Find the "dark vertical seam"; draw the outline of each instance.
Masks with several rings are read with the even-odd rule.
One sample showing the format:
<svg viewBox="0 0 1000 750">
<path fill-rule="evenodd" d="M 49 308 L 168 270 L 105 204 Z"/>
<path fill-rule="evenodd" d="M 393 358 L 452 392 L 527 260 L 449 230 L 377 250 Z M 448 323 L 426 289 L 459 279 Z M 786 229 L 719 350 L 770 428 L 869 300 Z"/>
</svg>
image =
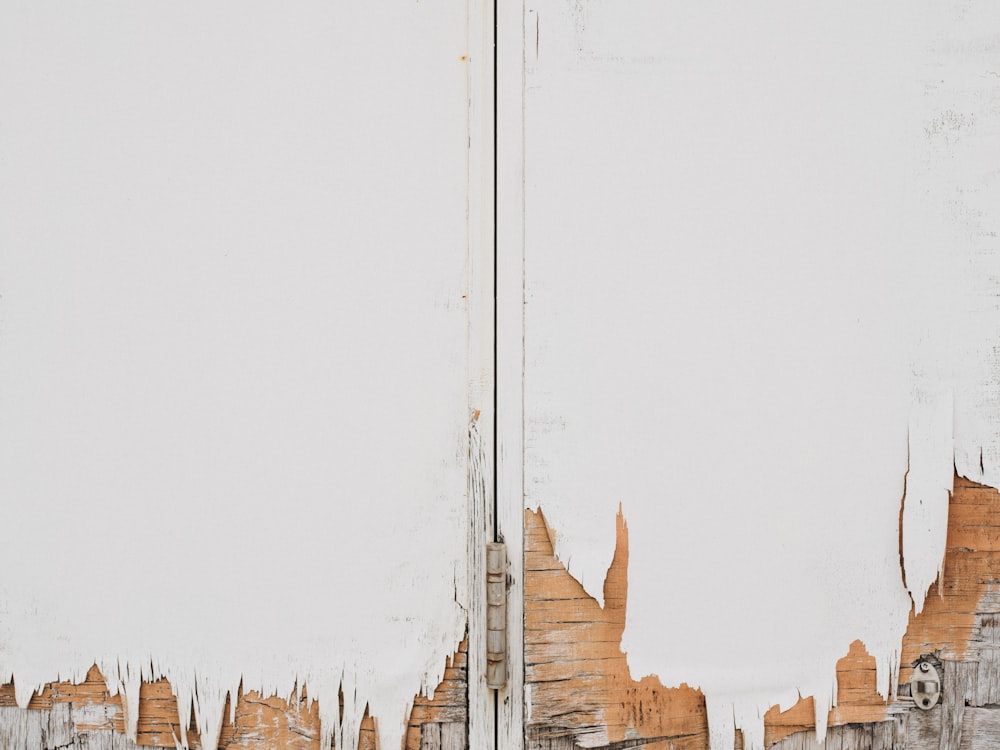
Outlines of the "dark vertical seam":
<svg viewBox="0 0 1000 750">
<path fill-rule="evenodd" d="M 492 145 L 492 199 L 493 203 L 492 220 L 493 265 L 493 465 L 493 538 L 495 542 L 500 541 L 498 487 L 499 461 L 499 407 L 498 326 L 499 303 L 498 288 L 498 101 L 498 80 L 499 76 L 498 51 L 499 22 L 498 17 L 498 0 L 492 0 L 493 22 L 492 54 L 493 64 L 492 96 L 493 100 Z M 495 690 L 493 697 L 494 750 L 500 750 L 500 711 L 499 690 Z"/>
<path fill-rule="evenodd" d="M 493 0 L 493 77 L 492 169 L 493 200 L 492 223 L 493 261 L 493 398 L 493 511 L 494 518 L 493 539 L 496 543 L 501 541 L 498 519 L 498 469 L 499 465 L 498 394 L 498 318 L 499 308 L 498 285 L 498 163 L 498 6 L 498 0 Z"/>
</svg>

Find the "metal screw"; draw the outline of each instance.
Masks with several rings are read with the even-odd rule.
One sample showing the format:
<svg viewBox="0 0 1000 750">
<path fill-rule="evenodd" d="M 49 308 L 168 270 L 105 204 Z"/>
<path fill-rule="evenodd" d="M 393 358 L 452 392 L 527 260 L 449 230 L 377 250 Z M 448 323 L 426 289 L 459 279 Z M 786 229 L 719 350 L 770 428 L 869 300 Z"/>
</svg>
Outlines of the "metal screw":
<svg viewBox="0 0 1000 750">
<path fill-rule="evenodd" d="M 926 662 L 922 662 L 919 666 L 920 670 L 923 672 L 928 672 L 930 669 L 930 664 Z"/>
</svg>

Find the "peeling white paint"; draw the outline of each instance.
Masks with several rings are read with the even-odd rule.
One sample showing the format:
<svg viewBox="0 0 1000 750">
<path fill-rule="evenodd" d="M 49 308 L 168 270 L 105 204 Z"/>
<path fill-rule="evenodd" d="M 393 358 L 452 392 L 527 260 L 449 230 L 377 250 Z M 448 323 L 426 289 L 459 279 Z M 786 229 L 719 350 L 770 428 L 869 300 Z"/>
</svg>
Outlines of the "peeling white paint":
<svg viewBox="0 0 1000 750">
<path fill-rule="evenodd" d="M 114 692 L 124 692 L 129 732 L 135 734 L 139 680 L 167 676 L 177 693 L 182 722 L 193 712 L 209 747 L 217 735 L 226 697 L 240 686 L 286 696 L 302 685 L 319 703 L 325 741 L 352 749 L 366 704 L 378 719 L 383 748 L 398 747 L 413 693 L 436 686 L 465 629 L 467 393 L 480 363 L 467 362 L 468 52 L 464 1 L 379 4 L 230 2 L 150 4 L 107 0 L 64 3 L 5 2 L 0 13 L 0 487 L 3 524 L 0 564 L 0 678 L 14 677 L 21 706 L 39 685 L 58 678 L 81 679 L 96 660 Z M 339 687 L 343 688 L 346 716 L 337 717 Z"/>
<path fill-rule="evenodd" d="M 906 474 L 904 502 L 902 516 L 902 555 L 906 586 L 914 602 L 914 611 L 918 614 L 922 611 L 926 593 L 943 571 L 949 501 L 953 490 L 953 479 L 955 470 L 953 428 L 954 403 L 951 390 L 934 394 L 918 394 L 910 413 L 908 439 L 910 469 Z"/>
<path fill-rule="evenodd" d="M 895 681 L 900 644 L 912 603 L 919 609 L 941 566 L 952 472 L 1000 486 L 999 277 L 1000 174 L 994 162 L 1000 141 L 1000 6 L 987 1 L 798 4 L 784 0 L 746 4 L 532 0 L 527 9 L 537 23 L 525 86 L 526 502 L 543 508 L 556 535 L 556 554 L 597 599 L 615 546 L 615 510 L 621 501 L 630 529 L 629 601 L 624 643 L 633 677 L 654 673 L 667 685 L 698 684 L 707 694 L 713 750 L 732 748 L 734 727 L 741 727 L 751 747 L 761 747 L 763 713 L 793 688 L 816 697 L 819 735 L 834 697 L 834 664 L 859 637 L 877 660 L 879 690 L 887 695 Z M 905 474 L 907 495 L 902 526 L 907 588 L 901 578 L 899 524 Z"/>
</svg>

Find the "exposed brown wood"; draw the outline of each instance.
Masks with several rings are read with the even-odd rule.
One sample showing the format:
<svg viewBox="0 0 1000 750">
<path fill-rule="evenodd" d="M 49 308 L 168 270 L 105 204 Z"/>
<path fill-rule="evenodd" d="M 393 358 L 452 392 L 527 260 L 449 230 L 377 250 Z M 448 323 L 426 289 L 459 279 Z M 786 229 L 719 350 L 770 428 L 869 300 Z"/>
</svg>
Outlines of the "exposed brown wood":
<svg viewBox="0 0 1000 750">
<path fill-rule="evenodd" d="M 703 694 L 689 687 L 665 688 L 654 676 L 633 681 L 620 645 L 624 627 L 627 588 L 628 534 L 622 515 L 618 515 L 616 551 L 604 585 L 604 608 L 588 594 L 556 558 L 542 512 L 525 511 L 525 654 L 526 684 L 530 693 L 527 729 L 529 747 L 539 750 L 566 744 L 567 739 L 581 747 L 623 747 L 615 744 L 645 737 L 644 745 L 659 750 L 703 750 L 707 745 L 707 719 Z"/>
<path fill-rule="evenodd" d="M 59 682 L 48 684 L 33 696 L 27 709 L 17 709 L 13 683 L 0 686 L 0 749 L 40 750 L 48 738 L 60 740 L 58 745 L 103 750 L 132 750 L 136 747 L 176 747 L 175 738 L 182 731 L 175 696 L 166 678 L 141 685 L 136 744 L 126 739 L 125 713 L 120 695 L 111 695 L 98 668 L 93 666 L 82 683 Z M 298 697 L 265 696 L 256 691 L 240 692 L 236 698 L 235 720 L 229 721 L 229 697 L 218 745 L 226 750 L 319 750 L 320 726 L 318 707 L 303 689 Z M 431 697 L 416 695 L 408 723 L 405 750 L 420 750 L 422 727 L 432 725 L 438 733 L 439 750 L 464 750 L 467 744 L 467 641 L 463 640 L 457 652 L 447 660 L 443 679 Z M 359 731 L 359 750 L 378 750 L 377 720 L 366 712 Z M 193 716 L 187 736 L 190 749 L 197 750 L 202 747 Z"/>
<path fill-rule="evenodd" d="M 615 743 L 667 748 L 707 748 L 707 720 L 703 694 L 689 687 L 664 688 L 654 676 L 632 681 L 620 643 L 626 607 L 628 547 L 627 528 L 619 515 L 616 553 L 604 585 L 605 605 L 602 609 L 554 556 L 550 536 L 542 512 L 525 512 L 526 681 L 531 691 L 531 711 L 528 724 L 529 746 L 542 749 L 548 737 L 569 736 L 580 747 L 623 747 Z M 837 665 L 838 706 L 830 712 L 831 725 L 885 720 L 887 706 L 876 690 L 875 660 L 857 640 Z M 775 707 L 765 717 L 765 739 L 768 746 L 789 735 L 814 728 L 813 698 L 807 696 L 783 714 Z M 742 737 L 738 732 L 737 747 L 742 747 Z"/>
<path fill-rule="evenodd" d="M 886 718 L 886 709 L 884 700 L 877 690 L 876 665 L 875 658 L 869 654 L 861 641 L 856 640 L 850 645 L 848 653 L 837 662 L 837 705 L 829 712 L 828 725 L 833 726 L 856 723 L 879 722 Z"/>
<path fill-rule="evenodd" d="M 856 640 L 850 645 L 848 653 L 838 661 L 836 669 L 837 677 L 837 704 L 829 713 L 828 726 L 836 726 L 845 724 L 879 722 L 886 718 L 887 708 L 885 701 L 877 691 L 876 666 L 874 657 L 869 654 L 861 641 Z M 769 747 L 790 734 L 815 729 L 815 711 L 813 697 L 807 696 L 782 713 L 776 705 L 765 714 L 765 745 Z"/>
<path fill-rule="evenodd" d="M 549 533 L 542 513 L 525 513 L 526 612 L 526 675 L 530 693 L 528 742 L 532 750 L 584 747 L 618 750 L 641 746 L 662 750 L 700 750 L 707 747 L 707 725 L 703 695 L 690 687 L 665 688 L 653 677 L 633 681 L 619 643 L 624 627 L 627 589 L 628 538 L 625 523 L 619 515 L 617 550 L 605 583 L 605 605 L 601 607 L 554 557 Z M 982 708 L 1000 703 L 1000 496 L 996 491 L 956 477 L 950 512 L 944 574 L 919 615 L 912 616 L 903 643 L 902 686 L 908 682 L 911 664 L 922 654 L 935 654 L 943 661 L 943 704 L 930 711 L 909 710 L 904 691 L 899 703 L 888 707 L 876 691 L 875 662 L 858 641 L 837 664 L 838 700 L 830 714 L 827 747 L 836 750 L 893 747 L 963 750 L 997 728 L 995 709 Z M 72 731 L 74 743 L 90 743 L 95 748 L 132 748 L 124 739 L 125 715 L 120 696 L 112 696 L 95 667 L 80 684 L 53 682 L 32 697 L 28 710 L 15 709 L 13 685 L 0 686 L 0 739 L 19 737 L 22 744 L 60 742 Z M 237 750 L 311 750 L 319 745 L 318 709 L 305 695 L 288 700 L 251 691 L 236 696 L 236 721 L 224 721 L 219 747 Z M 405 750 L 459 750 L 467 744 L 466 643 L 447 663 L 444 678 L 432 698 L 416 696 L 406 732 Z M 137 737 L 141 746 L 172 747 L 181 726 L 170 684 L 162 680 L 142 686 Z M 812 697 L 806 696 L 785 713 L 774 708 L 765 716 L 765 744 L 770 747 L 805 750 L 815 744 Z M 360 750 L 377 750 L 376 721 L 369 715 L 361 725 Z M 200 747 L 194 726 L 187 739 L 193 748 Z"/>
<path fill-rule="evenodd" d="M 780 711 L 778 706 L 773 706 L 765 715 L 765 746 L 770 747 L 784 738 L 794 734 L 807 732 L 813 730 L 815 726 L 815 715 L 814 700 L 811 695 L 801 699 L 784 712 Z"/>
<path fill-rule="evenodd" d="M 430 724 L 458 723 L 465 727 L 468 721 L 467 660 L 468 640 L 464 639 L 455 654 L 447 661 L 444 676 L 431 697 L 416 695 L 410 715 L 406 736 L 406 750 L 421 750 L 421 727 Z"/>
<path fill-rule="evenodd" d="M 912 664 L 924 653 L 936 653 L 942 659 L 961 660 L 978 647 L 975 632 L 981 599 L 985 603 L 1000 580 L 1000 494 L 995 490 L 956 476 L 953 495 L 949 507 L 949 518 L 943 578 L 929 592 L 923 612 L 911 618 L 903 643 L 900 682 L 908 682 Z"/>
<path fill-rule="evenodd" d="M 362 721 L 360 725 L 358 741 L 358 750 L 379 750 L 377 726 L 374 718 L 370 715 L 367 706 Z"/>
<path fill-rule="evenodd" d="M 959 750 L 969 744 L 965 733 L 970 725 L 992 727 L 993 720 L 967 708 L 1000 704 L 1000 493 L 957 476 L 951 501 L 943 576 L 929 594 L 922 612 L 911 617 L 902 645 L 900 701 L 890 705 L 878 694 L 875 660 L 857 640 L 837 664 L 837 704 L 829 713 L 828 749 L 851 750 L 860 748 L 923 747 L 932 733 L 936 750 Z M 685 686 L 670 692 L 651 676 L 634 683 L 620 648 L 627 590 L 627 529 L 619 516 L 617 550 L 605 584 L 605 607 L 601 608 L 555 558 L 542 512 L 525 512 L 526 620 L 526 673 L 531 692 L 528 740 L 532 750 L 541 750 L 550 737 L 570 737 L 578 747 L 625 747 L 616 743 L 673 747 L 708 747 L 702 694 Z M 816 746 L 813 698 L 806 695 L 784 713 L 774 707 L 765 715 L 765 745 L 796 750 Z M 898 715 L 906 712 L 923 714 L 906 698 L 912 666 L 922 654 L 934 654 L 944 662 L 944 704 L 906 724 Z M 990 747 L 1000 747 L 1000 735 Z"/>
<path fill-rule="evenodd" d="M 902 645 L 900 685 L 908 685 L 913 665 L 923 654 L 933 654 L 945 661 L 945 692 L 952 692 L 951 705 L 934 711 L 944 713 L 944 726 L 940 718 L 932 722 L 934 736 L 941 741 L 942 750 L 960 747 L 965 702 L 956 695 L 970 691 L 969 704 L 977 707 L 1000 702 L 1000 547 L 1000 495 L 996 490 L 956 476 L 950 506 L 943 576 L 931 590 L 920 615 L 912 615 Z M 874 722 L 886 717 L 889 708 L 877 694 L 873 659 L 867 657 L 869 665 L 859 664 L 853 674 L 843 671 L 844 659 L 838 666 L 838 706 L 830 712 L 830 726 L 851 722 Z M 765 716 L 765 735 L 768 746 L 787 735 L 813 727 L 811 699 L 806 698 L 787 712 L 779 713 L 775 707 Z M 914 742 L 924 743 L 925 720 L 914 719 L 913 726 L 919 737 Z M 850 656 L 863 646 L 855 641 Z"/>
<path fill-rule="evenodd" d="M 137 726 L 137 744 L 158 747 L 176 747 L 175 736 L 179 736 L 183 730 L 178 712 L 177 701 L 169 682 L 165 678 L 154 682 L 142 684 L 140 688 L 139 708 Z M 191 730 L 187 732 L 187 738 L 190 748 L 201 748 L 200 737 L 192 721 Z"/>
</svg>

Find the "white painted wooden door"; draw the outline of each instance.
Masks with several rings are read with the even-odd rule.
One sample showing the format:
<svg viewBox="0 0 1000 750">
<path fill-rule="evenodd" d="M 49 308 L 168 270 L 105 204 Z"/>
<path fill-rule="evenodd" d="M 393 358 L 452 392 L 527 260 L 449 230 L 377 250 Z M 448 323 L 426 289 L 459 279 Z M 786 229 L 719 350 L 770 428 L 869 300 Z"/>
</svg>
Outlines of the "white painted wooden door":
<svg viewBox="0 0 1000 750">
<path fill-rule="evenodd" d="M 499 113 L 499 392 L 501 501 L 543 512 L 558 560 L 583 587 L 565 598 L 601 604 L 616 548 L 616 515 L 621 508 L 628 534 L 628 604 L 621 647 L 634 680 L 653 674 L 666 686 L 698 685 L 706 696 L 712 748 L 732 748 L 737 727 L 750 748 L 763 746 L 763 713 L 813 695 L 820 735 L 835 693 L 834 666 L 857 638 L 876 659 L 879 691 L 895 690 L 901 641 L 912 609 L 919 614 L 942 565 L 953 475 L 1000 487 L 1000 414 L 997 410 L 998 181 L 994 163 L 1000 131 L 995 38 L 1000 21 L 993 3 L 706 3 L 586 0 L 529 0 L 501 13 Z M 529 654 L 525 717 L 531 727 L 549 664 Z M 620 736 L 576 735 L 585 747 L 639 740 L 635 724 Z M 566 696 L 566 727 L 587 700 L 576 692 Z M 519 540 L 521 518 L 512 511 L 502 532 Z M 539 648 L 529 611 L 527 650 Z"/>
<path fill-rule="evenodd" d="M 140 680 L 169 676 L 185 723 L 192 707 L 206 747 L 217 737 L 227 694 L 240 687 L 284 694 L 303 686 L 320 702 L 323 741 L 354 748 L 364 711 L 377 716 L 383 746 L 398 747 L 415 692 L 434 688 L 464 633 L 481 585 L 469 577 L 469 416 L 477 411 L 488 454 L 492 438 L 492 252 L 483 183 L 488 94 L 481 9 L 465 0 L 377 4 L 228 2 L 155 4 L 105 1 L 82 3 L 10 2 L 0 10 L 0 488 L 4 532 L 0 552 L 0 671 L 5 682 L 13 675 L 21 705 L 46 681 L 82 677 L 96 660 L 113 691 L 124 692 L 130 732 L 135 736 Z M 476 738 L 493 734 L 484 703 L 473 713 Z"/>
</svg>

